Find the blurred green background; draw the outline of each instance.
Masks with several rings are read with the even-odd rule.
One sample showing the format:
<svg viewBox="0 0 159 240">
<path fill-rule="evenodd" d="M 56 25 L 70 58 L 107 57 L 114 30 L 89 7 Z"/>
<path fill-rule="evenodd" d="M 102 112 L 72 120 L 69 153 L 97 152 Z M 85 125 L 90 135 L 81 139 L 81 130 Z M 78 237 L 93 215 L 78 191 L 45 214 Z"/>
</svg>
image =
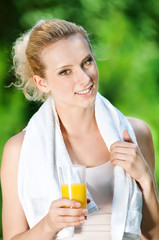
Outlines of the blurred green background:
<svg viewBox="0 0 159 240">
<path fill-rule="evenodd" d="M 83 26 L 88 32 L 97 60 L 100 78 L 99 91 L 127 116 L 139 118 L 147 122 L 152 130 L 156 153 L 156 174 L 157 184 L 159 188 L 159 87 L 159 1 L 153 0 L 75 0 L 45 0 L 41 1 L 37 0 L 1 0 L 0 5 L 1 12 L 0 17 L 1 26 L 0 37 L 0 156 L 2 156 L 3 147 L 7 139 L 16 134 L 24 128 L 28 120 L 38 108 L 40 104 L 31 103 L 26 100 L 22 93 L 12 88 L 6 87 L 15 79 L 11 68 L 12 64 L 11 53 L 12 44 L 20 34 L 29 28 L 40 19 L 44 19 L 59 18 L 75 22 Z M 0 221 L 0 239 L 2 236 L 1 219 Z"/>
</svg>

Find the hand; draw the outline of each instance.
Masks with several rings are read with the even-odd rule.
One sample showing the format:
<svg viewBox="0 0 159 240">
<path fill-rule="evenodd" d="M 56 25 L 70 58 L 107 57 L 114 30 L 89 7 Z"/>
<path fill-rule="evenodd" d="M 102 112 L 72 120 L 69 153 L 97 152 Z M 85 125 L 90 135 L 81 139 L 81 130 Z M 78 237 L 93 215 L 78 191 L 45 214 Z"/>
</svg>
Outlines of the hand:
<svg viewBox="0 0 159 240">
<path fill-rule="evenodd" d="M 134 144 L 132 140 L 127 131 L 128 130 L 124 130 L 123 134 L 124 142 L 120 141 L 113 143 L 110 148 L 111 160 L 112 164 L 115 166 L 117 165 L 122 167 L 125 171 L 129 173 L 129 175 L 133 178 L 142 186 L 147 178 L 149 179 L 151 176 L 151 172 L 148 165 L 143 156 L 140 150 L 136 144 Z"/>
<path fill-rule="evenodd" d="M 51 206 L 47 215 L 47 222 L 49 226 L 50 231 L 58 232 L 62 229 L 66 227 L 70 227 L 79 225 L 84 223 L 85 217 L 86 213 L 87 215 L 87 210 L 85 209 L 80 208 L 81 204 L 79 202 L 67 199 L 59 199 L 52 202 Z M 89 200 L 86 201 L 89 202 Z"/>
</svg>

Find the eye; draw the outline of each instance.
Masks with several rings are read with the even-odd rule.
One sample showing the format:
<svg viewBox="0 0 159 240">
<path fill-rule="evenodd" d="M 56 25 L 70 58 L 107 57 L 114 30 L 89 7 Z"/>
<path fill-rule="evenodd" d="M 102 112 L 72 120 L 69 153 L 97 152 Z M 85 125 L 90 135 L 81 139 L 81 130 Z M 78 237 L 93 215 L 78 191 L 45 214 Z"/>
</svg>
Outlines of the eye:
<svg viewBox="0 0 159 240">
<path fill-rule="evenodd" d="M 71 72 L 69 71 L 71 70 L 67 69 L 62 71 L 58 74 L 63 75 L 67 75 Z"/>
<path fill-rule="evenodd" d="M 93 60 L 93 59 L 94 58 L 90 57 L 83 63 L 83 67 L 86 67 L 92 64 Z"/>
</svg>

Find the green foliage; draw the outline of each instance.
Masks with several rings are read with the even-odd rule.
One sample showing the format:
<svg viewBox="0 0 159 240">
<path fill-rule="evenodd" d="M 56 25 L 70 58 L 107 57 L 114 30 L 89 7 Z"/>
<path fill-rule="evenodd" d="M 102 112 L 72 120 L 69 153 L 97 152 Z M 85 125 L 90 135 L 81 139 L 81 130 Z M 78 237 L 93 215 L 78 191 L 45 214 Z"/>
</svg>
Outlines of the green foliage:
<svg viewBox="0 0 159 240">
<path fill-rule="evenodd" d="M 155 0 L 108 0 L 75 0 L 77 1 L 70 0 L 66 1 L 62 0 L 45 0 L 41 1 L 35 0 L 30 1 L 28 0 L 11 0 L 13 1 L 6 0 L 4 5 L 1 0 L 0 7 L 2 12 L 0 19 L 3 24 L 1 28 L 0 53 L 0 145 L 0 155 L 2 155 L 3 147 L 8 138 L 22 130 L 30 117 L 37 109 L 36 105 L 26 101 L 21 93 L 5 86 L 9 85 L 15 79 L 11 71 L 10 73 L 11 63 L 11 46 L 21 32 L 23 32 L 29 28 L 39 20 L 43 19 L 60 18 L 75 22 L 81 25 L 88 31 L 93 47 L 98 64 L 100 80 L 99 91 L 126 115 L 142 119 L 148 123 L 151 128 L 156 152 L 156 179 L 159 188 L 159 129 L 158 125 L 159 113 L 159 27 L 159 2 Z M 0 235 L 2 235 L 2 230 L 0 226 Z"/>
</svg>

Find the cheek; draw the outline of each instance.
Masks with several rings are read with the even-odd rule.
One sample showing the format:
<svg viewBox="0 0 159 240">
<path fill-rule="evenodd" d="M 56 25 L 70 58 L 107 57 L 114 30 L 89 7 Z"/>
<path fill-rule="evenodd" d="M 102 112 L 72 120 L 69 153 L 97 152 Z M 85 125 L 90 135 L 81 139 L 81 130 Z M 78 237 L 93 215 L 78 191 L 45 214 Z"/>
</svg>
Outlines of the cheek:
<svg viewBox="0 0 159 240">
<path fill-rule="evenodd" d="M 73 91 L 74 87 L 74 86 L 71 80 L 73 79 L 69 78 L 65 79 L 64 78 L 62 79 L 58 79 L 56 82 L 52 83 L 52 91 L 54 94 L 55 95 L 59 94 L 63 96 L 64 96 L 70 93 L 70 91 Z"/>
<path fill-rule="evenodd" d="M 91 77 L 94 81 L 98 81 L 98 70 L 96 66 L 94 66 L 91 72 Z"/>
</svg>

